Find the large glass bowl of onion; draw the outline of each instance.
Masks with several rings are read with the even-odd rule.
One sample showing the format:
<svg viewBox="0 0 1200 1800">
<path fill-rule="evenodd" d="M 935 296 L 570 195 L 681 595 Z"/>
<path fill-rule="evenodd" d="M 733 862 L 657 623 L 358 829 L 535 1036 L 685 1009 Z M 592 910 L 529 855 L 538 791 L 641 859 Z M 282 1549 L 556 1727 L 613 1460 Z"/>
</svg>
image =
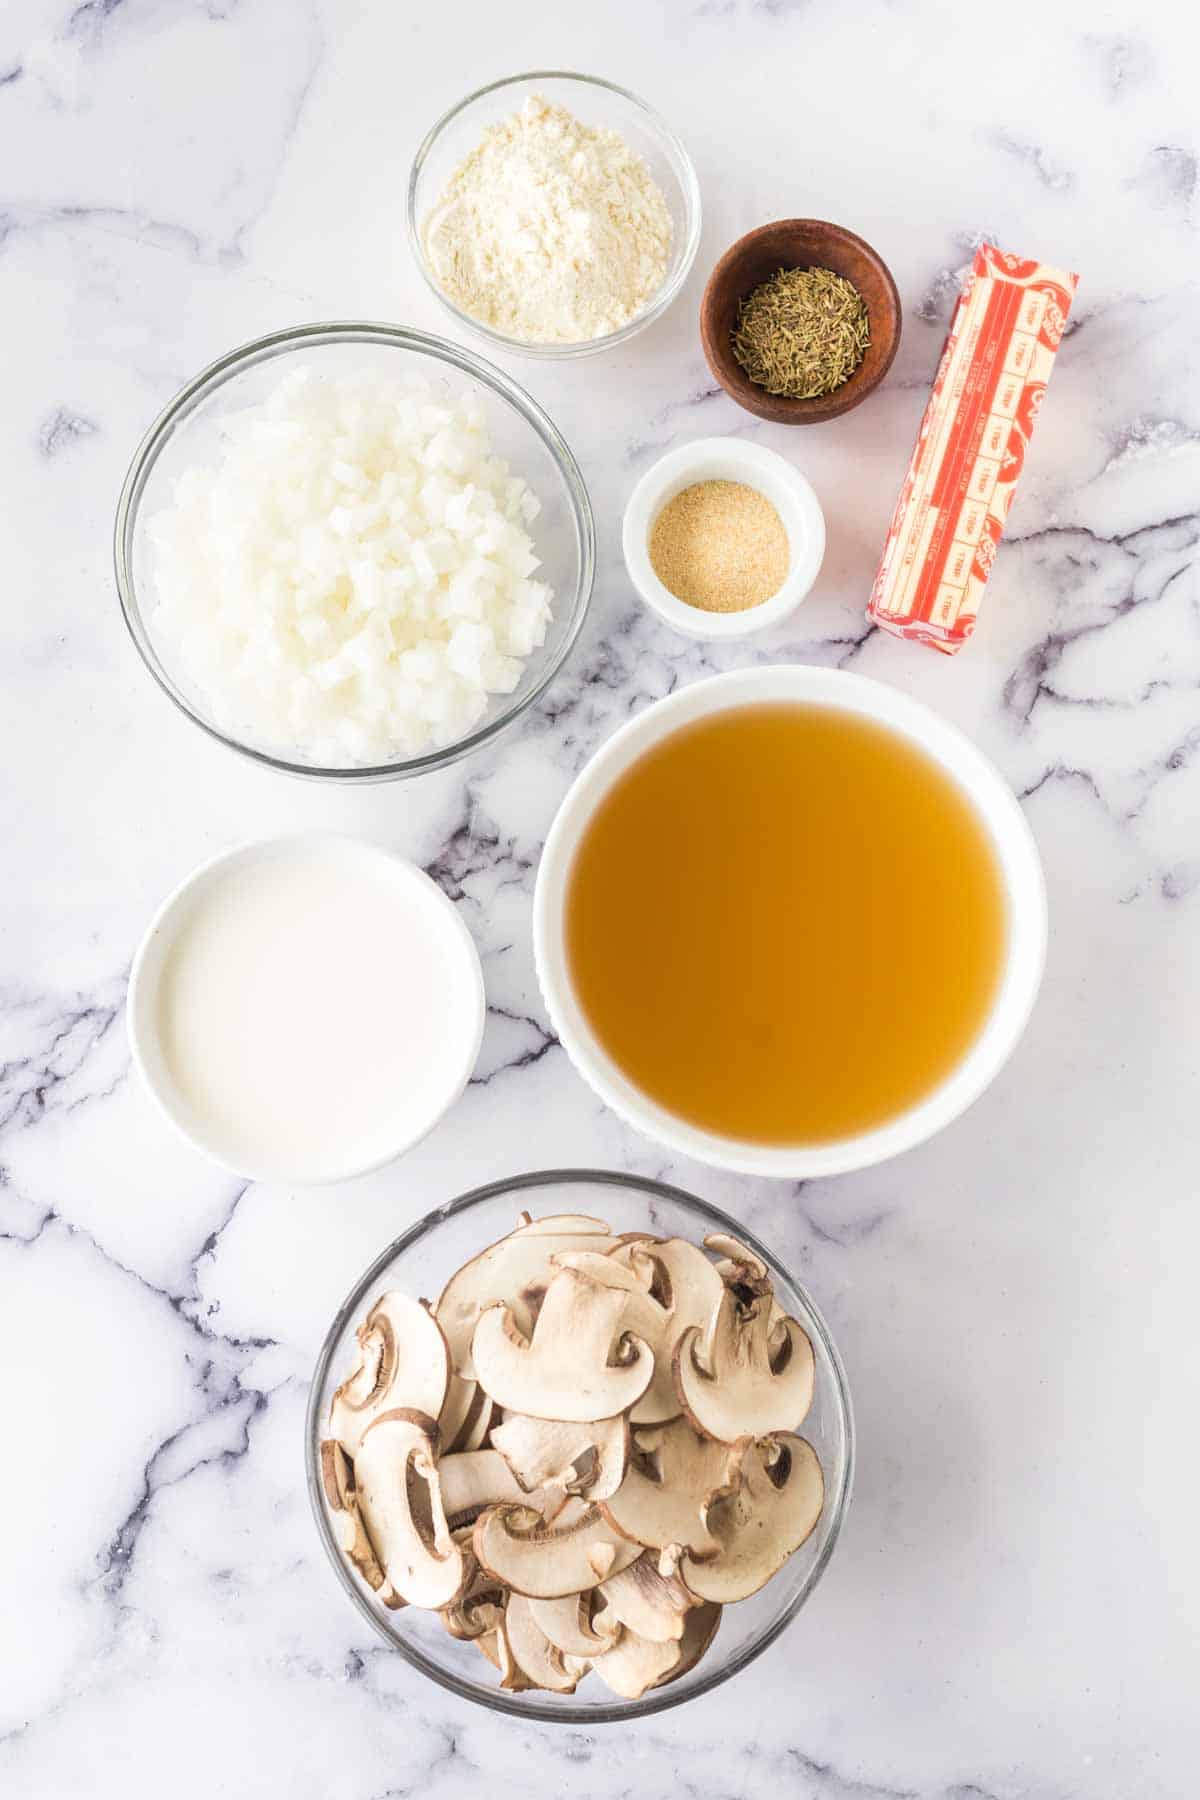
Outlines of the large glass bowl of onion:
<svg viewBox="0 0 1200 1800">
<path fill-rule="evenodd" d="M 352 784 L 405 778 L 443 767 L 492 741 L 534 705 L 560 668 L 582 628 L 595 576 L 595 531 L 587 490 L 574 456 L 549 416 L 517 383 L 477 355 L 430 334 L 385 324 L 352 321 L 305 325 L 276 332 L 234 349 L 203 370 L 177 394 L 151 426 L 133 458 L 118 503 L 114 541 L 116 583 L 126 624 L 145 665 L 167 697 L 210 737 L 261 764 L 301 777 Z M 554 591 L 545 640 L 526 656 L 513 691 L 491 694 L 481 717 L 449 741 L 432 742 L 413 754 L 324 759 L 301 739 L 232 728 L 161 617 L 154 522 L 171 508 L 188 471 L 219 466 L 230 420 L 266 404 L 288 375 L 300 369 L 319 380 L 347 373 L 417 376 L 449 404 L 468 402 L 480 411 L 490 450 L 536 495 L 541 510 L 527 528 L 539 563 L 536 576 Z"/>
</svg>

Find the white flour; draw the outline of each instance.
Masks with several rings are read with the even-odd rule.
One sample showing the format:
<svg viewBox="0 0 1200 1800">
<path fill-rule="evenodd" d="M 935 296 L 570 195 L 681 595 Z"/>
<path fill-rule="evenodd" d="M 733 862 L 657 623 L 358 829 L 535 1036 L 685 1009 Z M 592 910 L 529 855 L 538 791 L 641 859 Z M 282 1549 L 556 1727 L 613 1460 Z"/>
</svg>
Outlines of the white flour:
<svg viewBox="0 0 1200 1800">
<path fill-rule="evenodd" d="M 440 286 L 454 305 L 500 333 L 532 343 L 579 342 L 603 336 L 631 322 L 648 304 L 662 284 L 668 264 L 673 229 L 666 201 L 645 162 L 616 131 L 590 129 L 562 108 L 535 96 L 513 117 L 491 128 L 455 173 L 422 230 L 425 249 Z"/>
</svg>

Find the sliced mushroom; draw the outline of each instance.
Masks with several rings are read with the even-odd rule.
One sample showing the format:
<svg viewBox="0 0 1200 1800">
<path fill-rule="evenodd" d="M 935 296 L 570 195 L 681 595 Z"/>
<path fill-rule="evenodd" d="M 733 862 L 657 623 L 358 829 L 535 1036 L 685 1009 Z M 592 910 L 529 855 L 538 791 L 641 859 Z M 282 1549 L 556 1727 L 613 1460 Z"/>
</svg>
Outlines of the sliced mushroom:
<svg viewBox="0 0 1200 1800">
<path fill-rule="evenodd" d="M 628 1420 L 622 1415 L 594 1423 L 536 1419 L 514 1412 L 491 1431 L 491 1446 L 502 1455 L 525 1492 L 548 1487 L 576 1490 L 591 1500 L 605 1499 L 621 1487 L 631 1452 Z"/>
<path fill-rule="evenodd" d="M 674 1346 L 688 1327 L 708 1325 L 724 1289 L 718 1270 L 696 1246 L 677 1238 L 664 1240 L 634 1239 L 607 1253 L 586 1250 L 560 1253 L 554 1260 L 602 1284 L 618 1286 L 628 1294 L 622 1327 L 648 1343 L 655 1357 L 654 1373 L 645 1393 L 633 1405 L 630 1416 L 633 1425 L 661 1423 L 678 1416 L 681 1407 L 673 1382 L 672 1361 Z"/>
<path fill-rule="evenodd" d="M 497 1449 L 482 1449 L 442 1456 L 437 1465 L 443 1509 L 452 1529 L 475 1520 L 484 1508 L 500 1503 L 536 1505 L 537 1500 L 525 1493 Z"/>
<path fill-rule="evenodd" d="M 486 1398 L 473 1380 L 450 1373 L 445 1398 L 438 1416 L 438 1441 L 443 1452 L 455 1451 L 466 1447 L 462 1440 L 482 1403 Z"/>
<path fill-rule="evenodd" d="M 503 1618 L 507 1591 L 486 1572 L 480 1569 L 467 1543 L 463 1559 L 469 1570 L 459 1596 L 439 1610 L 439 1616 L 450 1635 L 461 1640 L 474 1640 L 497 1629 Z M 460 1541 L 460 1534 L 455 1533 L 456 1541 Z"/>
<path fill-rule="evenodd" d="M 630 1408 L 644 1393 L 654 1372 L 654 1357 L 649 1345 L 634 1335 L 622 1334 L 622 1318 L 629 1295 L 617 1288 L 604 1287 L 569 1268 L 561 1268 L 552 1278 L 531 1335 L 527 1338 L 510 1308 L 501 1303 L 483 1311 L 472 1338 L 472 1360 L 479 1381 L 499 1405 L 536 1417 L 574 1422 L 608 1419 Z"/>
<path fill-rule="evenodd" d="M 322 1441 L 320 1448 L 321 1480 L 332 1528 L 341 1550 L 369 1586 L 383 1600 L 389 1594 L 385 1575 L 372 1546 L 361 1517 L 353 1464 L 336 1439 Z"/>
<path fill-rule="evenodd" d="M 760 1590 L 811 1533 L 822 1512 L 824 1487 L 819 1461 L 807 1441 L 790 1433 L 780 1433 L 749 1447 L 741 1462 L 741 1479 L 734 1488 L 715 1497 L 707 1512 L 707 1525 L 720 1546 L 717 1556 L 701 1561 L 685 1555 L 679 1569 L 688 1588 L 697 1598 L 723 1604 L 743 1599 Z"/>
<path fill-rule="evenodd" d="M 733 1481 L 742 1446 L 723 1444 L 698 1434 L 682 1417 L 664 1426 L 638 1429 L 634 1434 L 634 1451 L 624 1480 L 618 1491 L 603 1503 L 603 1510 L 614 1528 L 649 1548 L 660 1549 L 680 1544 L 698 1558 L 716 1554 L 719 1546 L 705 1524 L 704 1509 L 714 1492 Z"/>
<path fill-rule="evenodd" d="M 607 1624 L 602 1628 L 599 1620 L 605 1616 L 603 1609 L 594 1623 L 592 1602 L 600 1589 L 589 1593 L 568 1595 L 553 1599 L 530 1599 L 529 1604 L 536 1622 L 552 1644 L 568 1655 L 589 1659 L 608 1650 L 620 1629 L 620 1621 L 611 1610 L 607 1610 Z"/>
<path fill-rule="evenodd" d="M 622 1698 L 637 1700 L 649 1689 L 664 1682 L 680 1661 L 680 1645 L 676 1640 L 655 1641 L 641 1637 L 625 1628 L 612 1648 L 593 1659 L 592 1667 L 611 1690 Z"/>
<path fill-rule="evenodd" d="M 626 1569 L 608 1578 L 599 1589 L 609 1612 L 625 1627 L 639 1636 L 658 1642 L 682 1639 L 686 1614 L 696 1601 L 678 1575 L 661 1575 L 651 1552 L 645 1552 Z"/>
<path fill-rule="evenodd" d="M 684 1412 L 698 1432 L 729 1444 L 744 1434 L 759 1438 L 797 1425 L 807 1413 L 813 1393 L 814 1362 L 811 1344 L 798 1321 L 785 1317 L 776 1329 L 779 1338 L 773 1344 L 770 1300 L 764 1295 L 748 1310 L 741 1307 L 733 1291 L 726 1288 L 706 1332 L 693 1327 L 678 1341 L 674 1359 L 674 1381 Z"/>
<path fill-rule="evenodd" d="M 551 1526 L 528 1506 L 499 1506 L 485 1511 L 474 1526 L 473 1551 L 480 1565 L 508 1587 L 531 1598 L 550 1599 L 587 1592 L 637 1558 L 641 1548 L 612 1529 L 597 1506 L 570 1504 Z"/>
<path fill-rule="evenodd" d="M 329 1431 L 353 1457 L 369 1425 L 383 1412 L 401 1407 L 437 1419 L 443 1408 L 451 1373 L 450 1355 L 444 1336 L 427 1306 L 396 1291 L 381 1295 L 357 1333 L 361 1360 L 350 1376 L 334 1393 L 330 1406 Z"/>
<path fill-rule="evenodd" d="M 561 1693 L 573 1693 L 580 1677 L 589 1667 L 586 1658 L 567 1655 L 548 1638 L 533 1611 L 533 1604 L 528 1597 L 515 1592 L 509 1595 L 505 1611 L 504 1632 L 513 1661 L 531 1686 Z"/>
<path fill-rule="evenodd" d="M 679 1643 L 679 1658 L 675 1665 L 653 1685 L 662 1686 L 670 1684 L 694 1668 L 710 1647 L 722 1617 L 722 1607 L 710 1602 L 705 1602 L 693 1607 L 685 1617 L 683 1635 Z"/>
<path fill-rule="evenodd" d="M 528 1336 L 553 1273 L 552 1258 L 558 1251 L 594 1247 L 607 1240 L 607 1226 L 601 1221 L 575 1215 L 557 1215 L 523 1225 L 460 1268 L 448 1281 L 433 1310 L 447 1338 L 455 1372 L 462 1378 L 475 1377 L 470 1346 L 477 1321 L 485 1308 L 501 1301 L 509 1307 L 519 1330 Z"/>
<path fill-rule="evenodd" d="M 750 1305 L 756 1300 L 773 1292 L 769 1273 L 765 1262 L 738 1239 L 723 1233 L 712 1233 L 704 1239 L 705 1246 L 720 1258 L 714 1267 L 724 1285 L 732 1289 L 742 1305 Z"/>
<path fill-rule="evenodd" d="M 560 1236 L 566 1234 L 604 1238 L 611 1236 L 610 1227 L 606 1222 L 587 1215 L 549 1215 L 537 1220 L 531 1219 L 526 1213 L 524 1224 L 519 1224 L 513 1235 L 528 1237 Z"/>
<path fill-rule="evenodd" d="M 411 1604 L 436 1609 L 449 1604 L 461 1591 L 467 1572 L 462 1551 L 452 1538 L 443 1507 L 434 1453 L 435 1421 L 409 1409 L 395 1409 L 376 1417 L 364 1434 L 355 1459 L 360 1509 L 367 1534 L 386 1577 L 399 1596 Z"/>
<path fill-rule="evenodd" d="M 498 1414 L 495 1404 L 482 1388 L 477 1386 L 477 1401 L 460 1436 L 460 1441 L 456 1448 L 468 1451 L 485 1447 L 489 1439 L 492 1423 Z"/>
</svg>

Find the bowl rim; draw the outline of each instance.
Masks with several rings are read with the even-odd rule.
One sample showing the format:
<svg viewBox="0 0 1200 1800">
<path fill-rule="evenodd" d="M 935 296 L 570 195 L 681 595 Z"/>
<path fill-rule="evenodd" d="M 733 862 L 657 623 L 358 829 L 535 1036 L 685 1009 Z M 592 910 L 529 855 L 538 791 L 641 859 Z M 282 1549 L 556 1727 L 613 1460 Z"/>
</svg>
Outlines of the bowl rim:
<svg viewBox="0 0 1200 1800">
<path fill-rule="evenodd" d="M 627 572 L 641 599 L 677 632 L 702 641 L 725 641 L 746 638 L 785 622 L 808 596 L 820 575 L 826 548 L 825 514 L 811 482 L 790 459 L 765 445 L 732 435 L 697 438 L 665 452 L 643 473 L 628 498 L 622 521 L 622 548 Z M 776 507 L 786 530 L 794 520 L 805 534 L 800 550 L 791 553 L 788 573 L 779 589 L 759 604 L 737 613 L 706 613 L 675 596 L 660 579 L 650 559 L 649 542 L 655 520 L 671 494 L 680 492 L 693 482 L 727 478 L 714 472 L 723 464 L 730 480 L 746 482 Z M 786 505 L 779 503 L 780 492 L 789 496 Z"/>
<path fill-rule="evenodd" d="M 347 832 L 312 827 L 243 840 L 201 861 L 172 888 L 156 909 L 139 942 L 129 973 L 125 1013 L 131 1060 L 159 1112 L 179 1137 L 212 1163 L 244 1181 L 316 1189 L 358 1179 L 389 1166 L 426 1139 L 463 1096 L 477 1063 L 488 1016 L 485 987 L 479 950 L 458 907 L 423 868 L 390 847 Z M 142 1013 L 155 997 L 162 970 L 148 976 L 146 970 L 166 931 L 174 935 L 184 920 L 187 901 L 205 882 L 240 863 L 259 860 L 306 847 L 336 856 L 387 862 L 428 903 L 446 925 L 472 989 L 472 1014 L 469 1029 L 464 1029 L 456 1071 L 435 1115 L 380 1154 L 316 1176 L 299 1169 L 249 1167 L 234 1161 L 192 1130 L 170 1084 L 158 1074 L 148 1048 L 151 1032 L 142 1030 Z M 146 999 L 142 989 L 151 982 Z"/>
<path fill-rule="evenodd" d="M 375 1631 L 413 1667 L 448 1691 L 488 1709 L 522 1719 L 569 1725 L 616 1723 L 663 1712 L 709 1693 L 756 1660 L 789 1627 L 810 1597 L 829 1564 L 848 1514 L 856 1466 L 856 1439 L 852 1404 L 844 1364 L 826 1321 L 807 1289 L 743 1222 L 688 1191 L 665 1182 L 620 1171 L 569 1167 L 531 1171 L 482 1184 L 431 1210 L 404 1231 L 374 1258 L 337 1310 L 314 1364 L 304 1422 L 306 1483 L 318 1535 L 344 1590 Z M 492 1199 L 574 1181 L 623 1188 L 668 1201 L 702 1217 L 707 1230 L 733 1235 L 783 1275 L 805 1304 L 830 1368 L 844 1445 L 843 1474 L 832 1499 L 828 1532 L 810 1571 L 789 1604 L 750 1642 L 686 1693 L 674 1691 L 671 1683 L 626 1703 L 618 1700 L 588 1708 L 572 1705 L 553 1706 L 531 1698 L 522 1703 L 501 1689 L 477 1687 L 429 1660 L 416 1648 L 388 1632 L 371 1607 L 333 1539 L 322 1495 L 319 1467 L 321 1393 L 337 1343 L 375 1281 L 399 1255 L 450 1219 Z"/>
<path fill-rule="evenodd" d="M 898 287 L 890 267 L 871 243 L 849 228 L 832 221 L 811 217 L 789 217 L 765 221 L 738 237 L 717 260 L 704 287 L 700 310 L 702 347 L 708 367 L 724 392 L 747 413 L 773 423 L 794 424 L 823 423 L 852 411 L 882 385 L 897 355 L 903 331 L 903 310 Z M 718 341 L 710 326 L 718 283 L 735 270 L 740 259 L 767 235 L 785 228 L 798 237 L 820 231 L 858 252 L 874 269 L 891 298 L 894 320 L 889 347 L 868 380 L 855 384 L 855 374 L 832 393 L 805 399 L 765 393 L 744 377 L 745 390 L 729 384 L 742 376 L 730 349 Z"/>
<path fill-rule="evenodd" d="M 286 327 L 244 342 L 208 364 L 171 399 L 148 428 L 134 453 L 122 485 L 114 520 L 113 553 L 115 580 L 125 625 L 150 675 L 176 707 L 212 739 L 259 765 L 305 779 L 364 784 L 408 778 L 453 764 L 498 736 L 535 704 L 565 663 L 581 632 L 593 593 L 596 568 L 596 530 L 590 499 L 578 462 L 551 417 L 518 382 L 476 353 L 431 333 L 377 321 L 344 319 Z M 354 343 L 403 349 L 447 365 L 488 388 L 515 411 L 537 434 L 556 465 L 567 489 L 579 563 L 574 595 L 561 597 L 571 614 L 561 643 L 527 694 L 455 743 L 408 758 L 355 767 L 329 767 L 295 760 L 241 741 L 202 716 L 165 667 L 148 633 L 133 571 L 133 546 L 143 494 L 156 462 L 172 435 L 200 405 L 236 374 L 307 347 Z"/>
<path fill-rule="evenodd" d="M 430 292 L 463 329 L 478 336 L 495 349 L 535 360 L 569 360 L 596 354 L 625 342 L 661 317 L 679 295 L 694 265 L 702 234 L 703 213 L 701 192 L 695 166 L 681 138 L 654 107 L 627 88 L 602 77 L 568 69 L 534 69 L 503 77 L 475 89 L 444 112 L 427 131 L 414 155 L 408 182 L 406 212 L 408 238 L 416 266 Z M 581 87 L 602 89 L 621 98 L 643 114 L 672 162 L 683 195 L 686 235 L 678 267 L 642 312 L 615 332 L 576 343 L 537 344 L 504 335 L 456 306 L 438 285 L 425 253 L 417 211 L 418 187 L 426 163 L 445 130 L 472 105 L 495 92 L 524 83 L 552 81 L 578 83 Z"/>
<path fill-rule="evenodd" d="M 916 1147 L 950 1124 L 982 1095 L 1015 1050 L 1034 1006 L 1044 973 L 1048 928 L 1045 880 L 1036 841 L 1013 791 L 987 756 L 955 725 L 905 691 L 860 674 L 817 664 L 756 664 L 695 681 L 657 701 L 615 731 L 584 765 L 561 802 L 546 838 L 535 883 L 533 926 L 535 971 L 552 1026 L 575 1069 L 604 1103 L 637 1132 L 679 1155 L 735 1173 L 791 1180 L 817 1178 L 863 1170 Z M 863 714 L 919 746 L 963 792 L 993 844 L 1008 903 L 1009 934 L 1005 961 L 993 1001 L 970 1047 L 936 1086 L 903 1112 L 868 1131 L 818 1144 L 763 1145 L 710 1132 L 672 1113 L 637 1089 L 595 1038 L 572 991 L 562 935 L 562 910 L 569 867 L 585 827 L 614 781 L 649 748 L 689 722 L 732 706 L 774 702 L 836 706 Z"/>
</svg>

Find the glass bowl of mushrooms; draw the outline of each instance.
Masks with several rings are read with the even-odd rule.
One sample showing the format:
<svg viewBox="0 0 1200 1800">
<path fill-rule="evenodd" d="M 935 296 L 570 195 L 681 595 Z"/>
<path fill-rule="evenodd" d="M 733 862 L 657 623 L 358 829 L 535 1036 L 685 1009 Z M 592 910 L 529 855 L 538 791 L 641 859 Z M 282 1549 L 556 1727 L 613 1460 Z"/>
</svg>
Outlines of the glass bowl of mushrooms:
<svg viewBox="0 0 1200 1800">
<path fill-rule="evenodd" d="M 473 1191 L 426 1216 L 376 1258 L 338 1311 L 317 1360 L 307 1413 L 308 1483 L 318 1531 L 339 1580 L 365 1619 L 419 1671 L 459 1696 L 519 1717 L 584 1725 L 652 1714 L 709 1691 L 745 1667 L 796 1617 L 828 1564 L 846 1514 L 853 1473 L 853 1426 L 844 1370 L 826 1325 L 802 1286 L 736 1221 L 684 1191 L 619 1173 L 557 1171 L 522 1176 Z"/>
</svg>

